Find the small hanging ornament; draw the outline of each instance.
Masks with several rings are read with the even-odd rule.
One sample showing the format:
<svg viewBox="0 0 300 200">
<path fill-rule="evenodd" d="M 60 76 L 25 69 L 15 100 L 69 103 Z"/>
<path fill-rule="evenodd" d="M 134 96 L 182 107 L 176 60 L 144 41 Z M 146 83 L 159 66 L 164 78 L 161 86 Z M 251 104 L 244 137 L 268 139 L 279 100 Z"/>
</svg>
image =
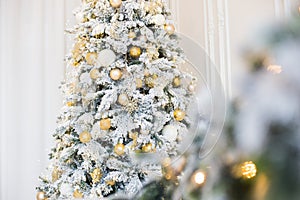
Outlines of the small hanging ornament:
<svg viewBox="0 0 300 200">
<path fill-rule="evenodd" d="M 127 94 L 123 93 L 119 95 L 118 98 L 118 103 L 123 106 L 124 106 L 128 105 L 129 101 Z"/>
<path fill-rule="evenodd" d="M 71 107 L 75 105 L 75 103 L 74 102 L 70 101 L 65 104 L 69 107 Z"/>
<path fill-rule="evenodd" d="M 78 199 L 82 199 L 83 197 L 83 193 L 82 193 L 78 190 L 76 189 L 73 194 L 73 197 Z"/>
<path fill-rule="evenodd" d="M 176 109 L 174 112 L 174 117 L 176 121 L 182 121 L 185 117 L 185 112 L 179 109 Z"/>
<path fill-rule="evenodd" d="M 96 62 L 98 55 L 97 57 L 97 53 L 93 52 L 88 52 L 85 57 L 86 61 L 88 65 L 94 65 Z"/>
<path fill-rule="evenodd" d="M 164 27 L 165 31 L 170 35 L 174 34 L 175 32 L 175 26 L 172 24 L 166 24 Z"/>
<path fill-rule="evenodd" d="M 36 199 L 39 200 L 47 200 L 47 198 L 44 192 L 40 191 L 39 191 L 36 196 Z"/>
<path fill-rule="evenodd" d="M 107 180 L 106 183 L 107 185 L 114 186 L 116 182 L 115 180 Z"/>
<path fill-rule="evenodd" d="M 143 87 L 143 81 L 140 79 L 136 79 L 136 88 L 138 89 Z"/>
<path fill-rule="evenodd" d="M 110 78 L 115 81 L 119 80 L 120 78 L 121 80 L 122 75 L 122 71 L 120 69 L 116 68 L 114 70 L 113 68 L 110 72 Z"/>
<path fill-rule="evenodd" d="M 115 145 L 114 150 L 115 153 L 120 156 L 124 154 L 125 152 L 125 145 L 121 143 L 119 143 Z"/>
<path fill-rule="evenodd" d="M 156 83 L 156 79 L 158 78 L 157 74 L 153 74 L 152 76 L 149 76 L 145 78 L 145 83 L 149 88 L 153 88 L 154 87 Z"/>
<path fill-rule="evenodd" d="M 95 80 L 99 78 L 100 76 L 99 70 L 95 68 L 90 71 L 90 75 L 91 79 Z"/>
<path fill-rule="evenodd" d="M 143 152 L 148 153 L 149 153 L 153 151 L 152 146 L 152 144 L 150 143 L 143 145 L 142 150 Z"/>
<path fill-rule="evenodd" d="M 139 58 L 140 54 L 141 56 L 141 52 L 142 52 L 140 47 L 134 46 L 130 48 L 129 53 L 131 57 L 136 59 Z"/>
<path fill-rule="evenodd" d="M 101 177 L 102 179 L 102 174 L 99 168 L 95 168 L 97 169 L 94 169 L 92 173 L 90 173 L 90 174 L 92 178 L 93 183 L 97 183 L 100 182 Z"/>
<path fill-rule="evenodd" d="M 85 131 L 81 133 L 80 132 L 79 138 L 82 143 L 87 143 L 91 141 L 92 137 L 90 133 L 86 131 Z"/>
<path fill-rule="evenodd" d="M 58 167 L 54 167 L 53 171 L 52 172 L 52 182 L 56 182 L 61 176 L 62 175 L 62 171 L 59 170 Z"/>
<path fill-rule="evenodd" d="M 180 77 L 175 77 L 173 80 L 173 86 L 175 87 L 179 87 L 181 85 L 181 81 Z"/>
<path fill-rule="evenodd" d="M 163 129 L 162 133 L 163 137 L 165 137 L 169 142 L 173 142 L 177 139 L 178 133 L 178 127 L 177 127 L 173 125 L 166 125 Z"/>
<path fill-rule="evenodd" d="M 109 130 L 111 127 L 111 120 L 108 118 L 104 118 L 106 119 L 101 119 L 100 122 L 100 129 L 103 130 Z"/>
<path fill-rule="evenodd" d="M 110 3 L 113 8 L 119 8 L 121 6 L 122 2 L 122 0 L 110 0 Z"/>
<path fill-rule="evenodd" d="M 130 31 L 128 34 L 128 38 L 134 39 L 135 37 L 136 39 L 136 33 L 134 31 Z"/>
<path fill-rule="evenodd" d="M 195 92 L 196 88 L 196 85 L 194 83 L 190 83 L 188 86 L 189 93 L 190 92 Z"/>
</svg>

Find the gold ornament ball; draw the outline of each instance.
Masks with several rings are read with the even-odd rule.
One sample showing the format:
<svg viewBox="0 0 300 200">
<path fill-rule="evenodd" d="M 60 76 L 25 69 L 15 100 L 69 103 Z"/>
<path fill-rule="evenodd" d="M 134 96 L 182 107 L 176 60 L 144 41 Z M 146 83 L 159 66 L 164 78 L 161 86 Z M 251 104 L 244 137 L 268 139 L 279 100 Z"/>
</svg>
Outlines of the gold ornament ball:
<svg viewBox="0 0 300 200">
<path fill-rule="evenodd" d="M 121 143 L 119 143 L 115 145 L 114 150 L 115 153 L 120 156 L 124 154 L 125 152 L 125 145 Z"/>
<path fill-rule="evenodd" d="M 113 8 L 119 8 L 121 6 L 122 2 L 122 0 L 110 0 L 110 3 Z"/>
<path fill-rule="evenodd" d="M 75 105 L 75 103 L 73 102 L 68 102 L 65 104 L 69 107 L 71 107 Z"/>
<path fill-rule="evenodd" d="M 114 186 L 116 182 L 114 181 L 116 180 L 110 180 L 106 181 L 106 184 L 112 186 Z"/>
<path fill-rule="evenodd" d="M 95 68 L 90 71 L 90 75 L 91 79 L 96 80 L 98 77 L 99 79 L 99 76 L 100 74 L 98 69 Z"/>
<path fill-rule="evenodd" d="M 128 34 L 128 37 L 132 39 L 136 38 L 136 33 L 132 31 L 131 30 Z"/>
<path fill-rule="evenodd" d="M 37 193 L 36 198 L 38 200 L 46 200 L 47 198 L 45 194 L 45 193 L 40 191 L 40 192 Z"/>
<path fill-rule="evenodd" d="M 111 127 L 111 120 L 109 118 L 105 118 L 105 119 L 100 120 L 100 129 L 103 130 L 109 130 Z"/>
<path fill-rule="evenodd" d="M 85 57 L 87 64 L 92 65 L 94 65 L 96 62 L 98 56 L 97 53 L 93 52 L 88 52 Z"/>
<path fill-rule="evenodd" d="M 141 55 L 141 51 L 142 52 L 140 47 L 134 46 L 130 48 L 129 53 L 132 58 L 137 58 Z"/>
<path fill-rule="evenodd" d="M 179 77 L 175 77 L 173 80 L 173 86 L 175 87 L 179 87 L 181 84 L 181 79 Z"/>
<path fill-rule="evenodd" d="M 166 24 L 164 27 L 165 31 L 170 35 L 174 34 L 175 32 L 175 26 L 172 24 Z"/>
<path fill-rule="evenodd" d="M 147 144 L 142 147 L 142 151 L 146 153 L 148 153 L 152 151 L 152 145 L 153 144 L 149 143 Z"/>
<path fill-rule="evenodd" d="M 255 164 L 251 161 L 250 161 L 243 163 L 241 166 L 241 173 L 244 178 L 250 179 L 256 176 L 257 172 L 257 168 Z"/>
<path fill-rule="evenodd" d="M 119 80 L 122 76 L 122 71 L 120 69 L 116 68 L 114 70 L 113 68 L 110 72 L 110 78 L 115 81 Z"/>
<path fill-rule="evenodd" d="M 123 93 L 124 94 L 120 94 L 118 97 L 118 103 L 123 106 L 126 106 L 129 102 L 129 100 L 127 94 Z"/>
<path fill-rule="evenodd" d="M 79 190 L 75 190 L 73 194 L 73 197 L 76 198 L 80 199 L 83 198 L 83 195 Z"/>
<path fill-rule="evenodd" d="M 174 117 L 176 121 L 182 121 L 185 117 L 185 112 L 179 109 L 176 109 L 174 112 Z"/>
<path fill-rule="evenodd" d="M 85 131 L 81 133 L 80 132 L 79 138 L 82 143 L 87 143 L 91 141 L 92 137 L 90 133 L 86 131 Z"/>
</svg>

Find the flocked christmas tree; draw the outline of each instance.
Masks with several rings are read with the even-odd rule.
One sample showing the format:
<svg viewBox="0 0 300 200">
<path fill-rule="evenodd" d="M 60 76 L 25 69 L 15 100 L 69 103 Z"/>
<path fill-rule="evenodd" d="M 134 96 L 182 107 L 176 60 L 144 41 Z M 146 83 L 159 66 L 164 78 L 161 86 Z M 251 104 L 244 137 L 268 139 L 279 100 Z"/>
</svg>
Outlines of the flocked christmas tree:
<svg viewBox="0 0 300 200">
<path fill-rule="evenodd" d="M 180 70 L 179 66 L 186 60 L 179 46 L 174 25 L 170 18 L 171 15 L 164 0 L 83 0 L 81 7 L 75 12 L 79 23 L 69 31 L 75 36 L 75 43 L 71 52 L 66 58 L 70 69 L 61 87 L 64 95 L 64 106 L 58 119 L 58 126 L 54 136 L 56 143 L 50 154 L 51 163 L 46 174 L 40 177 L 41 181 L 37 196 L 37 200 L 70 199 L 76 198 L 93 199 L 102 199 L 121 192 L 128 194 L 134 194 L 150 179 L 163 173 L 159 164 L 149 159 L 139 160 L 135 157 L 144 157 L 150 154 L 159 154 L 161 158 L 176 157 L 178 146 L 183 136 L 187 133 L 191 121 L 188 110 L 195 87 L 194 78 Z"/>
</svg>

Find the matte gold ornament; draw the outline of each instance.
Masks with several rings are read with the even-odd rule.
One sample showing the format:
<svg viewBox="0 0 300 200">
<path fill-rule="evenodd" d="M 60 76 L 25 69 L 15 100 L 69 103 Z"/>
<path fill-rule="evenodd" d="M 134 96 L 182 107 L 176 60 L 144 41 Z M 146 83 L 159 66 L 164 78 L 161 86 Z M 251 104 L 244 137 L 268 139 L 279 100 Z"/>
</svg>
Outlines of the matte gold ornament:
<svg viewBox="0 0 300 200">
<path fill-rule="evenodd" d="M 119 143 L 115 145 L 114 150 L 115 153 L 120 156 L 124 154 L 125 152 L 125 145 L 121 143 Z"/>
<path fill-rule="evenodd" d="M 56 181 L 61 177 L 62 173 L 60 170 L 59 171 L 57 167 L 54 167 L 53 171 L 52 172 L 52 182 L 55 182 Z"/>
<path fill-rule="evenodd" d="M 136 38 L 136 33 L 132 31 L 131 30 L 128 34 L 128 38 L 129 38 L 133 39 Z"/>
<path fill-rule="evenodd" d="M 82 193 L 78 190 L 76 189 L 73 194 L 73 197 L 78 199 L 82 199 L 83 197 L 83 193 Z"/>
<path fill-rule="evenodd" d="M 143 86 L 143 81 L 140 79 L 136 79 L 136 88 L 142 88 Z"/>
<path fill-rule="evenodd" d="M 46 200 L 47 198 L 44 192 L 40 191 L 39 191 L 36 196 L 36 199 L 39 200 Z"/>
<path fill-rule="evenodd" d="M 181 81 L 180 77 L 175 77 L 173 80 L 173 86 L 175 87 L 179 87 L 181 85 Z"/>
<path fill-rule="evenodd" d="M 92 137 L 90 133 L 86 131 L 85 131 L 81 133 L 80 132 L 79 138 L 82 143 L 87 143 L 91 141 Z"/>
<path fill-rule="evenodd" d="M 119 8 L 121 6 L 122 2 L 122 0 L 110 0 L 110 3 L 113 8 Z"/>
<path fill-rule="evenodd" d="M 119 80 L 120 78 L 121 80 L 122 75 L 122 71 L 120 69 L 116 68 L 114 70 L 113 68 L 110 72 L 110 78 L 115 81 Z"/>
<path fill-rule="evenodd" d="M 92 178 L 93 183 L 97 183 L 100 182 L 101 177 L 102 179 L 102 174 L 99 168 L 95 168 L 97 169 L 94 169 L 92 173 L 90 173 L 90 174 Z"/>
<path fill-rule="evenodd" d="M 100 122 L 100 129 L 103 130 L 109 130 L 111 127 L 111 120 L 108 118 L 104 118 L 106 119 L 101 119 Z"/>
<path fill-rule="evenodd" d="M 66 105 L 69 107 L 71 107 L 75 105 L 75 103 L 70 101 L 71 102 L 67 102 Z"/>
<path fill-rule="evenodd" d="M 140 54 L 141 56 L 141 52 L 142 52 L 140 47 L 134 46 L 130 48 L 129 53 L 132 58 L 139 58 Z"/>
<path fill-rule="evenodd" d="M 97 53 L 93 52 L 88 52 L 85 57 L 87 64 L 92 65 L 94 65 L 96 63 L 97 57 Z"/>
<path fill-rule="evenodd" d="M 106 184 L 112 186 L 114 186 L 116 182 L 114 181 L 116 180 L 110 180 L 106 181 Z"/>
<path fill-rule="evenodd" d="M 176 121 L 182 121 L 185 117 L 186 113 L 185 115 L 185 112 L 179 109 L 176 109 L 174 112 L 174 117 Z"/>
<path fill-rule="evenodd" d="M 164 27 L 165 31 L 170 35 L 174 34 L 175 32 L 175 26 L 172 24 L 166 24 Z"/>
<path fill-rule="evenodd" d="M 152 152 L 153 148 L 152 150 L 152 145 L 153 144 L 149 143 L 147 144 L 142 147 L 142 151 L 146 153 Z"/>
<path fill-rule="evenodd" d="M 91 79 L 95 80 L 99 78 L 100 76 L 99 70 L 95 68 L 90 71 L 90 75 Z"/>
<path fill-rule="evenodd" d="M 118 103 L 123 106 L 126 106 L 129 102 L 129 100 L 127 94 L 123 93 L 124 94 L 120 94 L 118 97 Z"/>
</svg>

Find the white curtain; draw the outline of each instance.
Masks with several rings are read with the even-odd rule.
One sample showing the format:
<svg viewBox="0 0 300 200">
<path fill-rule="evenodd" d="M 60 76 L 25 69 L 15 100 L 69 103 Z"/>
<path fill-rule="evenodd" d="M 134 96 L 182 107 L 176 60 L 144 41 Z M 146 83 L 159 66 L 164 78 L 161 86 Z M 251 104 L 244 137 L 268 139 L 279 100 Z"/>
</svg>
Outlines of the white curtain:
<svg viewBox="0 0 300 200">
<path fill-rule="evenodd" d="M 59 90 L 57 88 L 64 75 L 64 64 L 63 62 L 65 50 L 64 29 L 64 0 L 0 0 L 0 33 L 1 37 L 0 44 L 0 79 L 1 83 L 0 92 L 1 97 L 0 104 L 1 113 L 0 156 L 1 165 L 0 166 L 0 200 L 15 200 L 19 199 L 26 200 L 34 199 L 38 176 L 46 165 L 47 159 L 47 154 L 50 148 L 51 134 L 55 129 L 55 123 L 57 115 L 61 106 L 61 98 Z"/>
</svg>

